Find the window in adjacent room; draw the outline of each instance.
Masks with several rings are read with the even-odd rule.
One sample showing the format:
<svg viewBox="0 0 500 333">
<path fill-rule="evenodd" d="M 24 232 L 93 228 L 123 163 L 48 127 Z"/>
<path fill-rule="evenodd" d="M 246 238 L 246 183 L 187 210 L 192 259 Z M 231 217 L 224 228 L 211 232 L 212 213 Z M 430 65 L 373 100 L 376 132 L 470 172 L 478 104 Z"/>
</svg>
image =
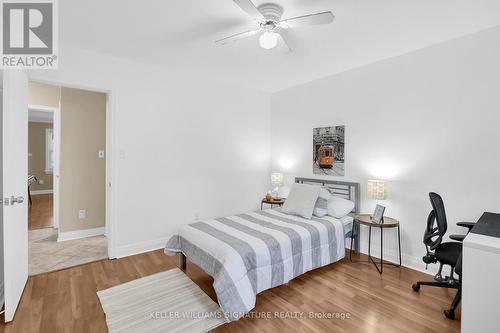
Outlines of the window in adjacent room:
<svg viewBox="0 0 500 333">
<path fill-rule="evenodd" d="M 54 138 L 53 129 L 51 128 L 47 128 L 45 134 L 45 150 L 46 154 L 45 159 L 45 173 L 49 174 L 53 174 L 54 164 Z"/>
</svg>

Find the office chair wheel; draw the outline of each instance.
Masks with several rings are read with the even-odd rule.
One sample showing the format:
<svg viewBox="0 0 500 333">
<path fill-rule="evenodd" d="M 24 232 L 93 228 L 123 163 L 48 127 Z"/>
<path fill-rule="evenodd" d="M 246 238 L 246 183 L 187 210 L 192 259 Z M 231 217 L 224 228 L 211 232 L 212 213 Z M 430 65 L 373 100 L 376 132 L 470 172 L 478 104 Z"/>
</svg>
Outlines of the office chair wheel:
<svg viewBox="0 0 500 333">
<path fill-rule="evenodd" d="M 416 283 L 415 282 L 412 286 L 412 288 L 415 292 L 419 292 L 420 288 L 420 285 Z"/>
<path fill-rule="evenodd" d="M 448 319 L 453 320 L 455 319 L 455 312 L 451 310 L 443 310 L 444 314 Z"/>
</svg>

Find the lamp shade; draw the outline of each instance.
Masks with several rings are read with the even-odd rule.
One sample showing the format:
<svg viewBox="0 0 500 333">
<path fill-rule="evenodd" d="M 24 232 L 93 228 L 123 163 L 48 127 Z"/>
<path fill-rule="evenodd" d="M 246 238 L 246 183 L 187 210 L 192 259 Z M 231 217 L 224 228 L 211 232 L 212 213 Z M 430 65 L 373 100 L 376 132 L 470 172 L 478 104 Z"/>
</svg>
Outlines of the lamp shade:
<svg viewBox="0 0 500 333">
<path fill-rule="evenodd" d="M 271 184 L 274 186 L 279 186 L 283 185 L 283 174 L 281 173 L 272 173 L 271 176 Z"/>
<path fill-rule="evenodd" d="M 368 198 L 370 199 L 381 200 L 385 200 L 387 197 L 387 191 L 386 182 L 382 180 L 369 180 L 368 183 L 367 188 Z"/>
</svg>

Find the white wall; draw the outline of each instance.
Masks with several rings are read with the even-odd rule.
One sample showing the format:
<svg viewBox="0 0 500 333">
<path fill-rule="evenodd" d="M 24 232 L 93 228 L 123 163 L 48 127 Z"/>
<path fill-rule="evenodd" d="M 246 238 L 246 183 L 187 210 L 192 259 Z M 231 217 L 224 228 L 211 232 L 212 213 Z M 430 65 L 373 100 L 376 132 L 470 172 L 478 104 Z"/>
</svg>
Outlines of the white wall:
<svg viewBox="0 0 500 333">
<path fill-rule="evenodd" d="M 101 55 L 77 49 L 61 47 L 59 71 L 40 71 L 30 73 L 30 79 L 83 88 L 112 90 L 111 101 L 115 108 L 114 131 L 116 151 L 114 156 L 106 155 L 114 161 L 115 177 L 113 183 L 115 199 L 113 239 L 116 256 L 162 247 L 168 237 L 176 232 L 183 225 L 194 221 L 196 213 L 201 218 L 214 217 L 258 208 L 261 196 L 269 189 L 270 121 L 270 96 L 266 93 L 222 84 L 215 79 L 209 80 L 184 73 L 164 70 L 150 66 Z"/>
<path fill-rule="evenodd" d="M 312 131 L 313 127 L 346 124 L 346 176 L 335 179 L 361 182 L 362 189 L 362 212 L 372 213 L 375 202 L 366 199 L 366 181 L 371 178 L 388 180 L 389 198 L 382 203 L 387 206 L 387 215 L 401 220 L 404 264 L 420 268 L 425 267 L 420 258 L 425 254 L 422 238 L 427 216 L 430 210 L 428 191 L 436 191 L 444 197 L 449 223 L 449 233 L 465 232 L 453 224 L 459 221 L 476 221 L 484 211 L 500 211 L 500 173 L 497 168 L 500 163 L 500 42 L 500 27 L 377 63 L 283 91 L 272 96 L 272 171 L 285 171 L 288 183 L 292 182 L 294 176 L 312 176 Z M 386 250 L 394 257 L 397 248 L 394 231 L 387 231 Z M 362 238 L 366 250 L 367 233 Z"/>
<path fill-rule="evenodd" d="M 4 223 L 3 218 L 3 209 L 4 205 L 0 203 L 0 307 L 2 307 L 4 303 L 4 295 L 5 297 L 4 288 L 4 247 L 3 227 Z M 0 135 L 0 198 L 4 198 L 3 187 L 3 135 Z M 1 75 L 0 80 L 0 128 L 3 128 L 3 74 L 0 70 Z"/>
</svg>

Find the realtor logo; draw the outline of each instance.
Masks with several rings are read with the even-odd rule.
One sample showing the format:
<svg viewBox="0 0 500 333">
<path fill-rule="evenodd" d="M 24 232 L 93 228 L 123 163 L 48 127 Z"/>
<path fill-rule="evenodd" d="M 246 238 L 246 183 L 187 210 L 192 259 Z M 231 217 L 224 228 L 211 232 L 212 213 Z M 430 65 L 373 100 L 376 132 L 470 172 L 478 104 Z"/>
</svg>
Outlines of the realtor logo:
<svg viewBox="0 0 500 333">
<path fill-rule="evenodd" d="M 1 0 L 1 16 L 2 20 L 1 45 L 2 56 L 0 68 L 34 68 L 38 69 L 57 68 L 57 19 L 56 4 L 55 0 L 33 0 L 29 1 Z"/>
</svg>

